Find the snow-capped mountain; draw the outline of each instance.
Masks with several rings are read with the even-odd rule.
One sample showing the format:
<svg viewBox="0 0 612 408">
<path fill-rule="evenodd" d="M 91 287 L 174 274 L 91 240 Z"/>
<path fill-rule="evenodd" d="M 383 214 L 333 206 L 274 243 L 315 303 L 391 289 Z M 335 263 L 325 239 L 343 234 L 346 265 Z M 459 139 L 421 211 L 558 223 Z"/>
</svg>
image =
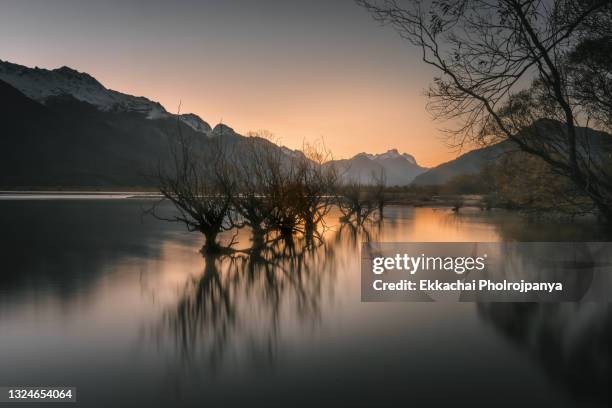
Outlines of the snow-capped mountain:
<svg viewBox="0 0 612 408">
<path fill-rule="evenodd" d="M 218 124 L 213 129 L 195 114 L 174 115 L 166 111 L 162 105 L 143 97 L 132 96 L 106 88 L 92 76 L 67 67 L 51 70 L 27 67 L 7 62 L 0 61 L 0 110 L 2 117 L 0 124 L 0 187 L 21 188 L 46 187 L 108 187 L 112 188 L 135 187 L 149 187 L 155 183 L 151 176 L 170 155 L 168 141 L 177 131 L 192 142 L 195 149 L 209 149 L 219 141 L 231 151 L 237 154 L 252 147 L 242 144 L 252 140 L 241 135 L 225 124 Z M 266 139 L 259 138 L 254 142 L 267 147 L 276 148 L 288 156 L 296 156 L 299 152 L 276 145 Z"/>
<path fill-rule="evenodd" d="M 212 130 L 210 125 L 198 116 L 192 113 L 184 114 L 179 115 L 180 120 L 184 123 L 189 126 L 194 130 L 205 134 L 210 135 Z"/>
<path fill-rule="evenodd" d="M 414 156 L 407 153 L 401 153 L 396 149 L 391 149 L 386 152 L 380 154 L 360 153 L 349 159 L 330 162 L 337 166 L 346 181 L 357 181 L 364 184 L 372 184 L 375 180 L 383 172 L 385 176 L 387 185 L 407 185 L 411 183 L 415 177 L 426 171 L 427 169 L 418 165 Z"/>
<path fill-rule="evenodd" d="M 102 111 L 114 111 L 135 112 L 143 114 L 148 119 L 165 119 L 177 116 L 167 112 L 161 104 L 140 96 L 134 96 L 108 89 L 90 75 L 65 66 L 51 70 L 44 69 L 36 67 L 32 68 L 0 60 L 0 79 L 16 88 L 29 98 L 44 104 L 49 98 L 65 95 L 69 95 L 80 101 L 88 103 L 95 106 Z M 195 114 L 183 114 L 178 116 L 181 121 L 196 131 L 207 134 L 211 131 L 210 125 Z"/>
<path fill-rule="evenodd" d="M 146 177 L 168 152 L 168 135 L 179 127 L 185 137 L 192 138 L 202 150 L 218 136 L 239 153 L 241 143 L 248 140 L 223 123 L 212 127 L 195 114 L 174 115 L 166 111 L 161 104 L 143 97 L 134 96 L 108 89 L 91 75 L 66 67 L 51 70 L 28 67 L 0 60 L 0 110 L 4 115 L 0 133 L 0 186 L 147 186 L 152 181 Z M 419 166 L 412 155 L 392 149 L 382 154 L 360 154 L 348 160 L 338 160 L 329 164 L 337 164 L 346 179 L 369 183 L 384 170 L 388 185 L 407 185 L 419 174 L 427 170 Z M 275 146 L 288 157 L 295 157 L 303 153 L 281 146 Z M 262 138 L 258 143 L 272 144 Z"/>
<path fill-rule="evenodd" d="M 417 165 L 416 159 L 411 154 L 405 153 L 400 154 L 397 149 L 391 149 L 386 152 L 379 154 L 370 154 L 364 153 L 369 159 L 374 160 L 381 160 L 401 158 L 406 160 L 415 165 Z"/>
</svg>

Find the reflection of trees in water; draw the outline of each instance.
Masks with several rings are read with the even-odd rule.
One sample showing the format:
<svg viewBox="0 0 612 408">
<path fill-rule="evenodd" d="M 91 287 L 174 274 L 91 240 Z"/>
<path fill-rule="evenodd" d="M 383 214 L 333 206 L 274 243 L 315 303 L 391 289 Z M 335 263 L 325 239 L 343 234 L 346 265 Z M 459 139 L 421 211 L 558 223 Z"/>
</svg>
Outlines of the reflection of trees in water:
<svg viewBox="0 0 612 408">
<path fill-rule="evenodd" d="M 612 355 L 609 348 L 612 343 L 612 309 L 608 303 L 482 303 L 478 305 L 478 312 L 484 320 L 490 323 L 501 333 L 539 362 L 551 379 L 578 399 L 602 403 L 608 402 L 609 396 L 608 388 L 612 364 Z M 505 241 L 594 241 L 608 239 L 610 233 L 596 225 L 587 223 L 582 224 L 578 223 L 568 224 L 560 222 L 522 219 L 518 222 L 502 215 L 493 220 L 501 239 Z M 577 242 L 573 249 L 583 254 L 582 259 L 601 259 L 601 249 L 596 245 Z M 578 280 L 570 283 L 580 292 L 580 286 L 591 282 L 595 262 L 592 266 L 583 268 Z M 542 258 L 542 254 L 522 254 L 529 258 Z"/>
<path fill-rule="evenodd" d="M 221 353 L 228 334 L 235 321 L 235 311 L 232 303 L 227 276 L 218 270 L 219 259 L 211 255 L 206 257 L 204 271 L 200 277 L 189 282 L 182 297 L 171 314 L 166 314 L 164 322 L 169 330 L 174 332 L 178 348 L 184 358 L 190 358 L 190 352 L 199 342 L 203 341 L 201 333 L 209 326 L 214 326 L 216 330 L 210 332 L 205 341 L 213 356 Z"/>
<path fill-rule="evenodd" d="M 612 359 L 610 348 L 612 341 L 612 307 L 607 303 L 557 303 L 553 304 L 531 303 L 483 303 L 478 305 L 478 310 L 481 317 L 538 361 L 553 380 L 577 398 L 602 402 L 608 401 L 609 395 L 608 391 Z"/>
<path fill-rule="evenodd" d="M 377 224 L 357 226 L 350 224 L 340 224 L 335 231 L 326 231 L 326 238 L 314 245 L 302 236 L 294 236 L 292 240 L 277 239 L 271 244 L 249 252 L 229 254 L 205 255 L 204 260 L 204 270 L 198 277 L 190 280 L 182 290 L 179 301 L 165 312 L 161 323 L 155 330 L 158 341 L 168 341 L 176 352 L 182 367 L 210 369 L 220 369 L 233 362 L 270 365 L 278 354 L 281 335 L 315 327 L 322 319 L 322 303 L 333 294 L 333 282 L 336 270 L 349 258 L 353 257 L 359 244 L 379 235 L 381 226 Z"/>
<path fill-rule="evenodd" d="M 563 294 L 553 298 L 548 294 L 542 294 L 532 293 L 526 294 L 524 300 L 537 301 L 541 299 L 563 301 L 600 300 L 608 298 L 611 282 L 608 277 L 609 269 L 612 265 L 612 256 L 609 243 L 601 243 L 578 242 L 570 243 L 537 242 L 504 242 L 494 245 L 482 244 L 481 249 L 489 255 L 489 262 L 493 262 L 496 266 L 486 270 L 479 274 L 479 278 L 489 278 L 499 281 L 503 279 L 514 282 L 560 282 L 563 286 Z"/>
<path fill-rule="evenodd" d="M 0 305 L 5 308 L 14 301 L 22 301 L 39 293 L 52 296 L 59 302 L 68 303 L 95 286 L 104 275 L 106 269 L 124 260 L 132 258 L 156 258 L 160 254 L 159 239 L 170 237 L 175 240 L 177 230 L 154 222 L 143 222 L 139 217 L 141 200 L 92 200 L 84 202 L 77 200 L 63 200 L 3 201 L 0 216 L 0 256 L 2 263 L 0 274 Z"/>
<path fill-rule="evenodd" d="M 255 253 L 226 255 L 206 255 L 203 274 L 187 283 L 178 303 L 166 311 L 157 333 L 160 339 L 169 339 L 175 348 L 183 363 L 189 367 L 204 364 L 204 368 L 219 368 L 233 360 L 246 360 L 258 364 L 269 364 L 275 357 L 283 324 L 315 325 L 320 319 L 322 296 L 325 282 L 332 281 L 334 274 L 334 246 L 322 243 L 318 246 L 306 245 L 301 239 L 292 242 L 276 241 L 273 245 L 262 248 Z"/>
<path fill-rule="evenodd" d="M 595 222 L 591 219 L 576 220 L 568 223 L 566 219 L 547 217 L 549 218 L 524 215 L 513 211 L 497 210 L 491 211 L 468 211 L 460 213 L 453 213 L 449 212 L 447 216 L 442 218 L 441 222 L 446 226 L 452 226 L 458 229 L 472 226 L 476 223 L 491 226 L 499 236 L 500 241 L 549 242 L 561 242 L 565 241 L 580 242 L 608 241 L 612 240 L 612 232 L 608 227 Z"/>
<path fill-rule="evenodd" d="M 340 224 L 334 237 L 334 241 L 336 245 L 344 244 L 349 246 L 353 250 L 357 249 L 362 242 L 369 242 L 374 241 L 381 236 L 383 226 L 383 222 L 369 222 L 358 224 L 348 222 Z"/>
<path fill-rule="evenodd" d="M 479 316 L 537 361 L 552 380 L 579 400 L 606 403 L 610 397 L 608 390 L 612 364 L 612 355 L 609 348 L 612 343 L 612 307 L 607 303 L 478 303 Z M 545 220 L 530 219 L 526 217 L 517 219 L 516 213 L 495 212 L 479 213 L 451 214 L 442 221 L 461 228 L 476 222 L 493 225 L 501 241 L 537 241 L 541 242 L 576 241 L 574 248 L 578 253 L 586 252 L 580 259 L 600 259 L 597 245 L 589 245 L 580 241 L 610 240 L 610 232 L 593 223 L 584 222 L 566 223 L 549 219 Z M 585 264 L 580 276 L 572 276 L 578 280 L 566 283 L 575 287 L 578 292 L 582 292 L 581 287 L 590 284 L 594 271 Z M 545 253 L 504 254 L 507 260 L 513 256 L 526 260 L 546 259 Z M 555 269 L 545 275 L 553 280 Z M 545 271 L 547 265 L 539 265 Z"/>
</svg>

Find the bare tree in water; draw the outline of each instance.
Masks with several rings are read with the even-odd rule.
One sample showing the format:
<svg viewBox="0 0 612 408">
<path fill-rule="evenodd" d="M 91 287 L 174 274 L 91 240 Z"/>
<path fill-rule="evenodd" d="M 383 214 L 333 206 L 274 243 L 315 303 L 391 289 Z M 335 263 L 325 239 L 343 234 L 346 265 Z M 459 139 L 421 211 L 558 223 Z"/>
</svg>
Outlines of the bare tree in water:
<svg viewBox="0 0 612 408">
<path fill-rule="evenodd" d="M 372 173 L 373 187 L 372 194 L 378 210 L 379 215 L 379 219 L 382 220 L 384 216 L 384 208 L 387 202 L 387 198 L 385 192 L 387 185 L 387 177 L 385 168 L 381 168 L 378 173 L 374 172 Z"/>
<path fill-rule="evenodd" d="M 541 159 L 555 173 L 569 179 L 577 190 L 592 201 L 593 205 L 606 220 L 612 221 L 611 135 L 584 130 L 589 126 L 609 131 L 612 123 L 610 91 L 612 87 L 612 0 L 497 0 L 442 0 L 433 2 L 414 0 L 355 0 L 379 21 L 394 27 L 403 38 L 420 49 L 423 61 L 437 69 L 441 75 L 435 78 L 429 90 L 430 108 L 438 118 L 451 119 L 461 124 L 449 134 L 449 143 L 459 147 L 469 143 L 491 144 L 507 139 L 522 151 Z"/>
<path fill-rule="evenodd" d="M 224 250 L 218 241 L 218 234 L 233 228 L 231 205 L 235 190 L 235 182 L 228 165 L 228 155 L 224 146 L 223 134 L 217 135 L 210 139 L 202 141 L 183 136 L 179 125 L 177 135 L 169 140 L 169 159 L 159 165 L 155 178 L 158 189 L 165 201 L 170 201 L 174 206 L 175 211 L 170 214 L 163 213 L 157 205 L 148 211 L 157 218 L 168 221 L 183 223 L 189 231 L 198 231 L 204 235 L 205 243 L 202 249 L 204 253 L 218 253 Z"/>
<path fill-rule="evenodd" d="M 260 199 L 256 201 L 263 206 L 261 214 L 265 216 L 265 229 L 268 233 L 273 232 L 284 238 L 290 240 L 294 233 L 300 232 L 300 213 L 299 209 L 300 191 L 297 163 L 292 154 L 298 152 L 290 152 L 272 143 L 267 139 L 273 137 L 268 133 L 250 133 L 254 140 L 247 156 L 249 161 L 248 170 L 256 185 Z"/>
<path fill-rule="evenodd" d="M 344 223 L 354 222 L 358 225 L 362 225 L 376 209 L 376 204 L 371 194 L 360 181 L 356 180 L 344 182 L 339 188 L 338 207 L 342 214 L 341 221 Z"/>
<path fill-rule="evenodd" d="M 296 173 L 299 185 L 298 211 L 304 226 L 304 234 L 308 242 L 312 243 L 312 240 L 317 233 L 318 226 L 323 223 L 324 218 L 330 211 L 334 202 L 334 194 L 338 179 L 338 171 L 333 164 L 324 164 L 332 160 L 331 152 L 322 144 L 311 144 L 303 143 L 302 155 L 296 155 Z"/>
<path fill-rule="evenodd" d="M 237 193 L 234 197 L 234 208 L 240 218 L 239 225 L 250 226 L 254 250 L 260 248 L 265 244 L 265 239 L 270 227 L 270 199 L 265 193 L 266 189 L 264 184 L 265 178 L 262 174 L 263 169 L 259 160 L 263 154 L 260 150 L 266 150 L 272 147 L 265 144 L 263 137 L 268 133 L 257 133 L 251 132 L 240 153 L 241 157 L 236 157 L 233 164 L 234 174 L 237 184 Z"/>
</svg>

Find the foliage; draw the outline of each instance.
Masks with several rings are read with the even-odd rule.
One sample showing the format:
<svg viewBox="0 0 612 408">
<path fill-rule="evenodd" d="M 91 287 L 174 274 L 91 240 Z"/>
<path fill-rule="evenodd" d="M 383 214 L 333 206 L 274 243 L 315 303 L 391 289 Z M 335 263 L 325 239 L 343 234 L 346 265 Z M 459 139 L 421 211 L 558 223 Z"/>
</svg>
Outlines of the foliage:
<svg viewBox="0 0 612 408">
<path fill-rule="evenodd" d="M 528 212 L 557 214 L 573 216 L 589 213 L 593 211 L 593 202 L 584 194 L 568 179 L 554 172 L 548 164 L 539 158 L 521 152 L 504 156 L 498 163 L 491 166 L 487 170 L 493 181 L 493 188 L 488 195 L 489 205 L 494 206 L 520 210 Z"/>
</svg>

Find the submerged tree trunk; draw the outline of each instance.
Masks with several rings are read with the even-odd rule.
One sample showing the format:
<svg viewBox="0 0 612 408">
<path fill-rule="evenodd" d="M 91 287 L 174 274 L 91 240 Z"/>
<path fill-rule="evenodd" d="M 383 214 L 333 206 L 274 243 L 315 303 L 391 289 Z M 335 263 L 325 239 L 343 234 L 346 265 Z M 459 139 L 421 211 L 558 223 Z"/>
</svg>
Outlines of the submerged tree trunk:
<svg viewBox="0 0 612 408">
<path fill-rule="evenodd" d="M 612 226 L 612 202 L 609 202 L 598 197 L 598 199 L 593 199 L 591 196 L 599 212 L 601 217 L 606 224 Z"/>
<path fill-rule="evenodd" d="M 312 221 L 307 221 L 305 224 L 304 229 L 304 233 L 306 240 L 307 244 L 310 245 L 313 243 L 315 230 L 316 228 L 315 223 Z"/>
<path fill-rule="evenodd" d="M 260 228 L 256 227 L 252 227 L 252 246 L 255 250 L 256 249 L 262 248 L 265 244 L 265 232 Z"/>
<path fill-rule="evenodd" d="M 207 254 L 213 254 L 221 252 L 221 247 L 217 241 L 218 230 L 208 230 L 206 231 L 202 231 L 205 237 L 205 243 L 202 248 L 200 252 Z"/>
</svg>

